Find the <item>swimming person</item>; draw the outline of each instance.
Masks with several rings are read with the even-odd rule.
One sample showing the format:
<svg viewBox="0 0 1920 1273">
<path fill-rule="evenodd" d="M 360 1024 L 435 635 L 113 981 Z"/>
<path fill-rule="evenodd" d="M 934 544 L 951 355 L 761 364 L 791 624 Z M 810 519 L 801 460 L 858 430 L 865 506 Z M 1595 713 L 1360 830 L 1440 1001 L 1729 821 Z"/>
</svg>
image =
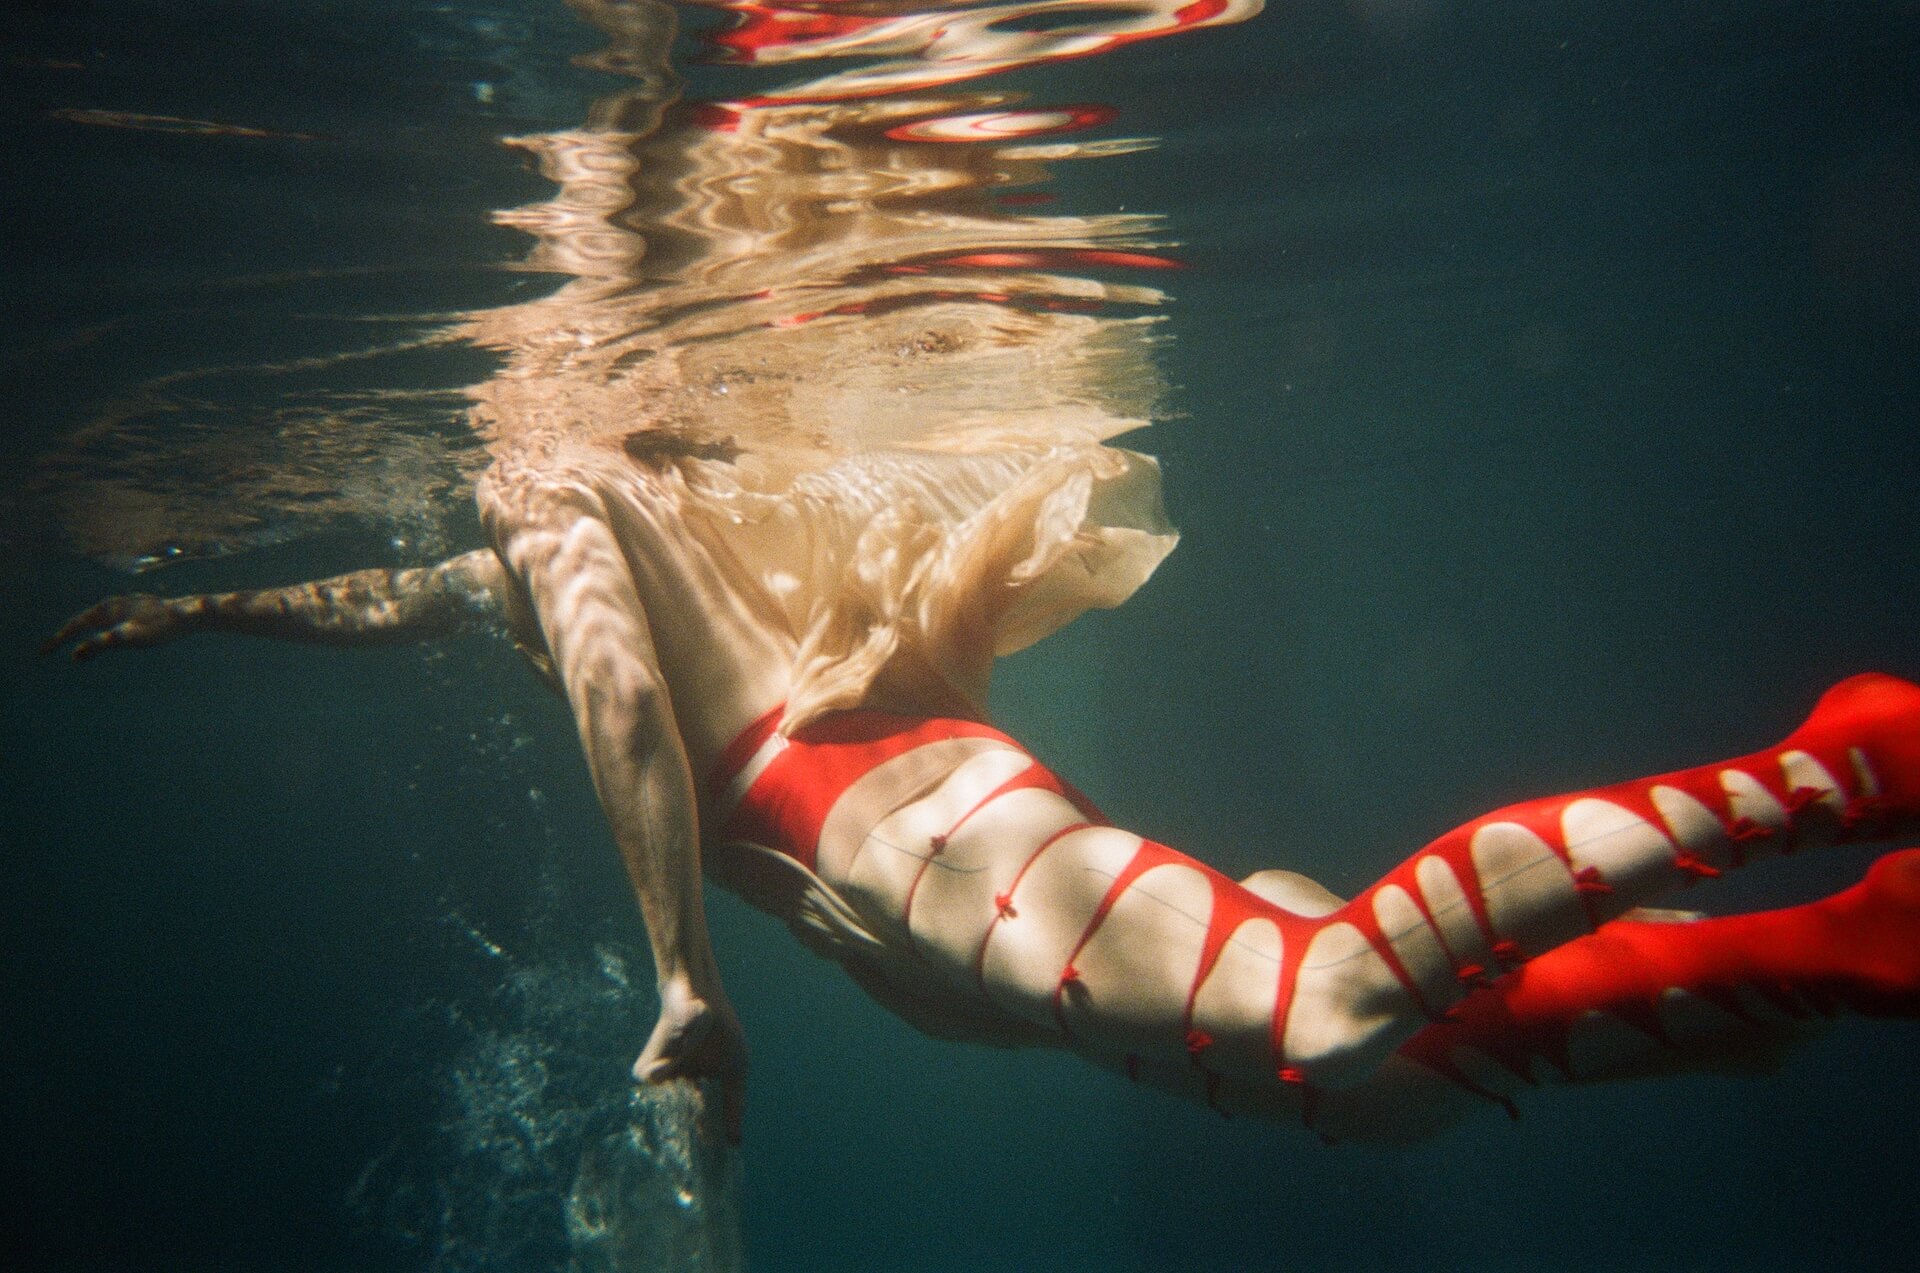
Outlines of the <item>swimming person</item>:
<svg viewBox="0 0 1920 1273">
<path fill-rule="evenodd" d="M 747 1075 L 745 1036 L 721 986 L 702 911 L 702 873 L 785 921 L 808 947 L 837 961 L 881 1004 L 937 1037 L 1067 1048 L 1228 1111 L 1293 1118 L 1329 1139 L 1407 1140 L 1445 1123 L 1469 1095 L 1509 1104 L 1512 1087 L 1556 1073 L 1572 1080 L 1725 1065 L 1794 1038 L 1813 1014 L 1920 1015 L 1920 849 L 1883 857 L 1856 888 L 1802 907 L 1717 920 L 1639 909 L 1762 855 L 1904 831 L 1920 820 L 1920 687 L 1880 674 L 1846 680 L 1781 744 L 1722 764 L 1511 806 L 1443 835 L 1348 902 L 1282 869 L 1232 881 L 1187 856 L 1108 824 L 1086 798 L 988 723 L 983 704 L 992 660 L 1138 588 L 1169 548 L 1152 460 L 1093 439 L 984 449 L 875 448 L 803 471 L 693 430 L 639 427 L 620 435 L 501 447 L 477 491 L 490 546 L 426 569 L 366 571 L 287 589 L 105 600 L 68 622 L 49 642 L 81 658 L 211 630 L 335 644 L 427 639 L 491 615 L 570 704 L 593 779 L 639 901 L 657 969 L 661 1012 L 633 1070 L 639 1080 L 712 1080 L 737 1136 Z"/>
<path fill-rule="evenodd" d="M 656 966 L 662 1009 L 633 1069 L 640 1081 L 711 1080 L 737 1135 L 746 1085 L 746 1039 L 719 980 L 701 903 L 705 876 L 774 915 L 894 1013 L 936 1037 L 1063 1048 L 1222 1109 L 1294 1120 L 1329 1138 L 1408 1141 L 1533 1082 L 1747 1065 L 1791 1042 L 1828 1011 L 1920 1015 L 1920 850 L 1883 857 L 1859 886 L 1812 905 L 1717 920 L 1648 906 L 1763 855 L 1906 832 L 1920 820 L 1920 687 L 1875 674 L 1842 682 L 1782 744 L 1727 763 L 1511 806 L 1443 835 L 1349 901 L 1279 868 L 1235 882 L 1183 854 L 1110 825 L 1090 801 L 987 721 L 992 662 L 1138 590 L 1174 545 L 1153 459 L 1112 444 L 1156 415 L 1152 272 L 1172 268 L 1148 215 L 1043 213 L 1047 165 L 1128 152 L 1144 142 L 1071 136 L 1113 119 L 1104 106 L 1025 107 L 1012 92 L 955 88 L 971 78 L 1254 15 L 1254 0 L 1158 1 L 1022 25 L 1009 5 L 841 15 L 756 4 L 713 40 L 740 61 L 779 63 L 878 49 L 888 60 L 730 102 L 683 103 L 667 57 L 677 24 L 666 5 L 580 3 L 631 86 L 596 103 L 585 128 L 514 139 L 559 187 L 553 200 L 497 215 L 538 240 L 530 266 L 573 276 L 552 294 L 468 316 L 459 335 L 504 361 L 469 397 L 491 461 L 475 490 L 489 546 L 427 568 L 369 570 L 290 588 L 101 601 L 54 634 L 79 659 L 210 630 L 340 645 L 425 639 L 496 622 L 570 705 L 597 792 L 636 893 Z"/>
</svg>

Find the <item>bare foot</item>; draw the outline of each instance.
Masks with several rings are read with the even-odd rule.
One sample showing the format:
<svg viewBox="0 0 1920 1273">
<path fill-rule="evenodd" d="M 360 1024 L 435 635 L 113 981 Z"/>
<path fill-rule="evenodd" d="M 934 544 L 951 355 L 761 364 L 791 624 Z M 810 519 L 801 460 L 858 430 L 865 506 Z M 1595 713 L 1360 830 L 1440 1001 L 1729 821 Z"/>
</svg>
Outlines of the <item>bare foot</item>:
<svg viewBox="0 0 1920 1273">
<path fill-rule="evenodd" d="M 1826 902 L 1840 916 L 1858 984 L 1844 997 L 1848 1007 L 1870 1016 L 1920 1017 L 1920 850 L 1912 848 L 1884 855 L 1874 863 L 1863 881 Z"/>
</svg>

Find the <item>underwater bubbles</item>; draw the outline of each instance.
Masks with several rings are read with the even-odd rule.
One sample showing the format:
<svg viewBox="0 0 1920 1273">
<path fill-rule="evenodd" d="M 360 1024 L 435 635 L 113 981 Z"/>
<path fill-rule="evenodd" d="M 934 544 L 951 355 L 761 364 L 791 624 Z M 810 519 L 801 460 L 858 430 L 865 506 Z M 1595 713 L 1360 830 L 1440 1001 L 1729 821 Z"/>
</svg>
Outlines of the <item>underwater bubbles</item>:
<svg viewBox="0 0 1920 1273">
<path fill-rule="evenodd" d="M 743 1268 L 736 1190 L 737 1165 L 720 1137 L 702 1130 L 704 1102 L 699 1090 L 681 1081 L 636 1089 L 628 1100 L 625 1121 L 586 1146 L 567 1206 L 568 1231 L 574 1249 L 573 1273 L 629 1273 L 634 1270 L 671 1270 L 675 1273 L 728 1273 Z"/>
</svg>

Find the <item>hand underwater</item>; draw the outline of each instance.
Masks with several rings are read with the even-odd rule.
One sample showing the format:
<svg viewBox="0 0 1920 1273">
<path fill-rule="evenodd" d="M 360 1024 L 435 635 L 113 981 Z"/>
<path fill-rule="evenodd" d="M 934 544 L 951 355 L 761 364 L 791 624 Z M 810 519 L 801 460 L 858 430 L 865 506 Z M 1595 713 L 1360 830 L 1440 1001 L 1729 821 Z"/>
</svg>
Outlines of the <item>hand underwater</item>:
<svg viewBox="0 0 1920 1273">
<path fill-rule="evenodd" d="M 723 1124 L 729 1143 L 740 1143 L 744 1109 L 747 1056 L 743 1031 L 733 1010 L 722 992 L 701 995 L 684 982 L 672 981 L 661 987 L 662 1008 L 653 1032 L 632 1070 L 635 1080 L 657 1084 L 680 1078 L 696 1081 L 711 1080 L 720 1085 Z"/>
<path fill-rule="evenodd" d="M 75 662 L 86 661 L 102 651 L 118 647 L 144 647 L 164 644 L 195 629 L 190 606 L 194 598 L 165 599 L 151 594 L 130 594 L 107 598 L 72 618 L 40 646 L 41 654 L 50 653 L 77 639 L 71 655 Z"/>
</svg>

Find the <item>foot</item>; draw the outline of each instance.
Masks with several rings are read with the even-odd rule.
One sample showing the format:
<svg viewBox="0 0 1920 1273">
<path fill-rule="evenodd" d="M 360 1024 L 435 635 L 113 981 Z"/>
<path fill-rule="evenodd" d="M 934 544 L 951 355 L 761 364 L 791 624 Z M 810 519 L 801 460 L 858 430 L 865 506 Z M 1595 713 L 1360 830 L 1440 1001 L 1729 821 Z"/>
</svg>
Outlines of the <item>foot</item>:
<svg viewBox="0 0 1920 1273">
<path fill-rule="evenodd" d="M 1844 943 L 1851 981 L 1843 997 L 1847 1007 L 1868 1016 L 1920 1017 L 1920 849 L 1906 849 L 1877 859 L 1862 882 L 1824 902 L 1843 931 L 1836 939 Z"/>
<path fill-rule="evenodd" d="M 1864 838 L 1890 835 L 1920 824 L 1920 686 L 1886 674 L 1866 673 L 1842 681 L 1823 695 L 1810 717 L 1782 745 L 1781 750 L 1798 749 L 1816 755 L 1855 796 L 1843 817 L 1844 829 Z"/>
</svg>

